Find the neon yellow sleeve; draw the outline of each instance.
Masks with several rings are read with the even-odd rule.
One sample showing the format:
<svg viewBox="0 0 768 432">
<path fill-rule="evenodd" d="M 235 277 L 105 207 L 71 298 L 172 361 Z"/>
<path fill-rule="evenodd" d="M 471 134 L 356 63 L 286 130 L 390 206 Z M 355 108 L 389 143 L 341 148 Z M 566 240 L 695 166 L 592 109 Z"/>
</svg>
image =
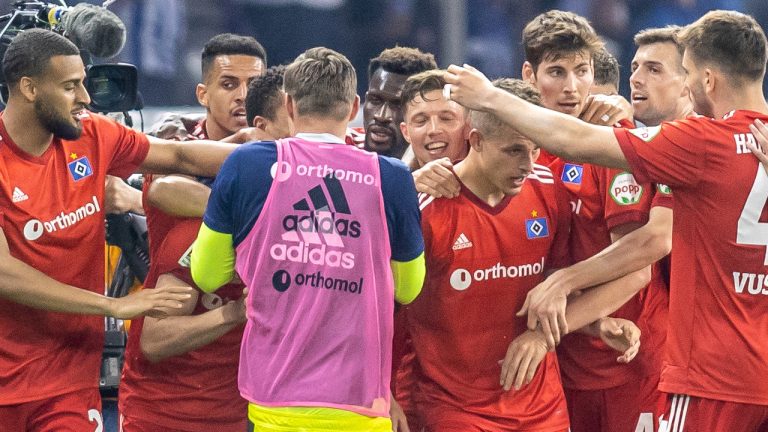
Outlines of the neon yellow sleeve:
<svg viewBox="0 0 768 432">
<path fill-rule="evenodd" d="M 398 303 L 403 304 L 409 304 L 418 296 L 421 291 L 425 276 L 425 260 L 423 251 L 418 257 L 410 261 L 402 262 L 392 260 L 391 265 L 395 287 L 395 298 Z"/>
<path fill-rule="evenodd" d="M 196 285 L 205 292 L 212 292 L 233 279 L 235 272 L 235 253 L 233 245 L 233 238 L 231 234 L 220 233 L 209 228 L 204 222 L 201 226 L 191 254 L 191 274 Z"/>
</svg>

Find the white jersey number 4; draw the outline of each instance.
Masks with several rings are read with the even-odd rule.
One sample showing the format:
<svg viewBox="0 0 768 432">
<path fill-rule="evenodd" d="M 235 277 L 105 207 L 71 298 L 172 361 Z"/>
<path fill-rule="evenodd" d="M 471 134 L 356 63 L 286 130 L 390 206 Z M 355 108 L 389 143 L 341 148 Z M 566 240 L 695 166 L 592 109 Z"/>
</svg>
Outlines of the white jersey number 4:
<svg viewBox="0 0 768 432">
<path fill-rule="evenodd" d="M 737 230 L 737 244 L 749 245 L 766 246 L 766 251 L 764 265 L 768 265 L 768 223 L 759 221 L 762 211 L 768 199 L 768 175 L 763 168 L 762 164 L 759 164 L 755 179 L 748 197 L 738 221 Z"/>
</svg>

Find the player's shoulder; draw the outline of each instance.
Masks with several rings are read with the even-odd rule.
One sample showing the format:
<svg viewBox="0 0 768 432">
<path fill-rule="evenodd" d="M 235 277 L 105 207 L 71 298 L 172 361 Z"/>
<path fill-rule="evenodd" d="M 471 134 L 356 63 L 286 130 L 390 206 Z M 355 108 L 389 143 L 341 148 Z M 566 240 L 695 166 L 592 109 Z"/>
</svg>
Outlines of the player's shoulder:
<svg viewBox="0 0 768 432">
<path fill-rule="evenodd" d="M 381 174 L 382 183 L 394 182 L 397 183 L 405 181 L 412 181 L 412 176 L 407 166 L 400 160 L 392 157 L 381 155 L 377 155 Z"/>
<path fill-rule="evenodd" d="M 547 187 L 554 187 L 555 183 L 555 177 L 551 169 L 544 165 L 534 163 L 532 167 L 531 173 L 527 176 L 526 181 L 530 182 L 538 187 L 544 186 Z"/>
</svg>

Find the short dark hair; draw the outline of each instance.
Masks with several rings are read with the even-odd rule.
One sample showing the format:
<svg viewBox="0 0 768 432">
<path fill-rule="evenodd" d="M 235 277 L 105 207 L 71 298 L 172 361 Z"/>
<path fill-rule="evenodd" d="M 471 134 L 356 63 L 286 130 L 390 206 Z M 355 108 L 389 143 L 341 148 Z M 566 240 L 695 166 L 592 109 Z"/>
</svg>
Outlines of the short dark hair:
<svg viewBox="0 0 768 432">
<path fill-rule="evenodd" d="M 593 57 L 594 69 L 594 84 L 601 85 L 611 84 L 617 89 L 619 88 L 620 76 L 620 67 L 616 58 L 608 51 L 604 47 L 594 53 Z"/>
<path fill-rule="evenodd" d="M 261 59 L 266 67 L 267 63 L 267 55 L 265 50 L 261 44 L 253 37 L 238 35 L 230 33 L 224 33 L 212 37 L 205 45 L 202 51 L 201 59 L 202 75 L 204 80 L 210 71 L 211 65 L 216 57 L 224 55 L 243 55 L 256 57 Z"/>
<path fill-rule="evenodd" d="M 539 92 L 533 85 L 528 82 L 517 79 L 509 78 L 500 78 L 493 81 L 494 86 L 514 95 L 530 103 L 541 106 L 541 97 Z M 494 115 L 486 112 L 471 110 L 471 126 L 479 131 L 486 137 L 495 137 L 500 134 L 504 134 L 510 126 Z"/>
<path fill-rule="evenodd" d="M 350 104 L 354 102 L 356 95 L 357 78 L 354 67 L 344 55 L 326 47 L 317 47 L 308 49 L 287 66 L 284 75 L 284 90 L 293 100 L 296 105 L 297 114 L 303 116 L 314 116 L 326 118 L 332 118 L 339 121 L 349 114 Z"/>
<path fill-rule="evenodd" d="M 442 69 L 433 69 L 410 76 L 404 83 L 401 95 L 402 110 L 404 114 L 407 112 L 408 104 L 412 102 L 419 96 L 424 100 L 426 93 L 436 90 L 442 90 L 446 84 L 445 77 L 446 71 Z"/>
<path fill-rule="evenodd" d="M 767 43 L 765 34 L 760 26 L 753 17 L 742 13 L 731 11 L 715 10 L 707 13 L 696 21 L 682 29 L 678 34 L 678 39 L 696 62 L 701 62 L 715 66 L 738 81 L 757 81 L 762 79 L 765 73 L 767 53 L 766 48 Z"/>
<path fill-rule="evenodd" d="M 637 47 L 659 43 L 670 43 L 676 46 L 681 57 L 685 48 L 678 41 L 677 37 L 682 28 L 682 27 L 675 25 L 669 25 L 661 28 L 650 28 L 642 30 L 635 35 L 633 39 L 634 43 Z"/>
<path fill-rule="evenodd" d="M 52 31 L 43 29 L 29 29 L 18 34 L 11 42 L 5 52 L 2 62 L 2 70 L 6 81 L 10 87 L 17 86 L 22 77 L 34 77 L 42 75 L 46 70 L 52 57 L 57 56 L 72 56 L 79 55 L 80 51 L 73 43 L 64 37 Z"/>
<path fill-rule="evenodd" d="M 592 57 L 604 44 L 593 28 L 585 18 L 574 13 L 557 10 L 551 10 L 537 16 L 526 25 L 522 34 L 522 38 L 526 59 L 533 67 L 535 73 L 542 61 L 549 60 L 555 60 L 586 50 Z"/>
<path fill-rule="evenodd" d="M 376 70 L 380 68 L 387 72 L 409 76 L 432 69 L 437 69 L 437 65 L 434 55 L 430 53 L 425 53 L 416 48 L 404 47 L 396 46 L 396 47 L 385 49 L 376 57 L 370 60 L 368 67 L 368 78 L 370 78 Z"/>
<path fill-rule="evenodd" d="M 253 126 L 253 120 L 255 116 L 260 116 L 268 119 L 274 121 L 277 110 L 283 101 L 282 94 L 285 65 L 279 65 L 268 68 L 265 74 L 254 78 L 249 83 L 245 102 L 245 106 L 248 126 Z"/>
</svg>

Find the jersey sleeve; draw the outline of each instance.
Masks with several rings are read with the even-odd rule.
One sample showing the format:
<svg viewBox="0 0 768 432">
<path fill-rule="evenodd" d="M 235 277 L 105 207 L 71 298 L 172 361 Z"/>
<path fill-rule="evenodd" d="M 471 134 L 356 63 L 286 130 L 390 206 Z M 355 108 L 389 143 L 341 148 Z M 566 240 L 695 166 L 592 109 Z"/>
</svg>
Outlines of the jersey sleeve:
<svg viewBox="0 0 768 432">
<path fill-rule="evenodd" d="M 647 183 L 643 184 L 637 182 L 633 174 L 625 171 L 594 166 L 602 190 L 604 206 L 604 220 L 609 231 L 626 224 L 630 223 L 645 224 L 648 220 L 650 207 L 653 195 L 653 191 L 651 185 Z"/>
<path fill-rule="evenodd" d="M 389 235 L 392 260 L 403 262 L 411 261 L 419 256 L 424 250 L 424 243 L 422 235 L 421 218 L 417 194 L 411 173 L 403 163 L 396 159 L 380 156 L 379 158 L 382 183 L 382 191 Z"/>
<path fill-rule="evenodd" d="M 671 190 L 667 185 L 661 184 L 656 184 L 655 187 L 656 191 L 651 205 L 653 208 L 658 206 L 673 209 L 674 205 L 674 201 L 673 194 Z"/>
<path fill-rule="evenodd" d="M 99 144 L 106 147 L 105 158 L 109 159 L 107 173 L 114 176 L 125 178 L 134 173 L 146 157 L 149 151 L 149 140 L 144 134 L 123 125 L 107 117 L 91 113 L 90 117 L 99 134 Z"/>
<path fill-rule="evenodd" d="M 634 129 L 617 128 L 613 130 L 636 179 L 641 183 L 660 182 L 672 187 L 681 186 L 695 186 L 705 173 L 710 129 L 705 118 L 698 117 L 674 122 L 663 123 L 659 126 Z"/>
<path fill-rule="evenodd" d="M 270 171 L 271 167 L 277 160 L 277 150 L 274 142 L 258 142 L 242 145 L 226 159 L 212 186 L 210 198 L 203 218 L 207 227 L 214 231 L 232 235 L 235 247 L 247 236 L 258 217 L 265 202 L 272 183 Z"/>
</svg>

